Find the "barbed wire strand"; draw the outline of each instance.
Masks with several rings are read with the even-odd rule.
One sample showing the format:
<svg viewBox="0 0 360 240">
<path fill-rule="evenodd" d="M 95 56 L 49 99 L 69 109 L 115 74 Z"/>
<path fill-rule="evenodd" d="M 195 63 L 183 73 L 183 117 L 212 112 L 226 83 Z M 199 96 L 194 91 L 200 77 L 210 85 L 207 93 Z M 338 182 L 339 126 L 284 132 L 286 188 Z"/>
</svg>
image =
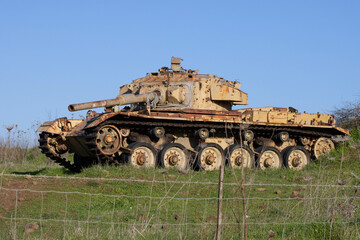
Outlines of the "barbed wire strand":
<svg viewBox="0 0 360 240">
<path fill-rule="evenodd" d="M 163 184 L 167 183 L 184 184 L 195 184 L 212 185 L 216 185 L 219 183 L 216 181 L 212 182 L 190 181 L 192 182 L 186 181 L 179 181 L 169 180 L 165 181 L 161 180 L 155 180 L 133 179 L 107 178 L 103 178 L 81 177 L 75 177 L 53 176 L 39 176 L 29 175 L 7 174 L 0 174 L 1 176 L 8 177 L 13 177 L 30 178 L 28 179 L 35 178 L 39 178 L 64 179 L 66 180 L 71 179 L 76 180 L 110 181 L 132 182 L 147 183 L 156 183 Z M 291 187 L 330 187 L 353 188 L 359 188 L 360 185 L 350 185 L 328 184 L 299 184 L 295 183 L 289 184 L 262 183 L 246 183 L 245 186 L 268 186 Z M 235 186 L 239 186 L 239 183 L 235 182 L 224 182 L 224 185 Z"/>
</svg>

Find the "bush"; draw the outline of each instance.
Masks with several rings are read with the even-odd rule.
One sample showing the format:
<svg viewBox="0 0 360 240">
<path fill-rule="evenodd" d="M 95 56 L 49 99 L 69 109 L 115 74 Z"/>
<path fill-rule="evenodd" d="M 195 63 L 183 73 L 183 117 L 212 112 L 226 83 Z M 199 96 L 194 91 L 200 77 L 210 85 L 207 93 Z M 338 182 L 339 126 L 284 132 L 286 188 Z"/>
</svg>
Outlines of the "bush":
<svg viewBox="0 0 360 240">
<path fill-rule="evenodd" d="M 337 125 L 344 128 L 350 129 L 354 128 L 358 128 L 360 125 L 360 101 L 355 101 L 357 102 L 350 102 L 343 104 L 345 105 L 339 108 L 337 106 L 333 112 L 333 113 L 337 122 Z"/>
</svg>

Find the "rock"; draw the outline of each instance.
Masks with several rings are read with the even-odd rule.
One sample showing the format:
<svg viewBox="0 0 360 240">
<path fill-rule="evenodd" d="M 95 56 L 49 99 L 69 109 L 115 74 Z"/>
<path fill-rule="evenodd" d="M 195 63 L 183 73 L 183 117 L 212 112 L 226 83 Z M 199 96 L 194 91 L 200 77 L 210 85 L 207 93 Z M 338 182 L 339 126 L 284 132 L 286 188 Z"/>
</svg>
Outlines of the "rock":
<svg viewBox="0 0 360 240">
<path fill-rule="evenodd" d="M 217 220 L 217 216 L 210 216 L 206 218 L 208 219 L 207 220 L 211 222 L 216 222 Z"/>
<path fill-rule="evenodd" d="M 25 178 L 27 179 L 31 179 L 33 177 L 30 175 L 26 175 Z"/>
<path fill-rule="evenodd" d="M 180 170 L 179 168 L 178 172 L 181 174 L 188 174 L 189 171 L 187 170 Z"/>
<path fill-rule="evenodd" d="M 169 170 L 165 169 L 160 169 L 158 172 L 161 174 L 165 173 Z"/>
<path fill-rule="evenodd" d="M 268 236 L 268 240 L 269 240 L 277 235 L 276 234 L 274 231 L 270 230 L 269 229 Z"/>
<path fill-rule="evenodd" d="M 300 194 L 296 191 L 293 191 L 291 196 L 294 196 L 295 197 L 299 195 Z"/>
<path fill-rule="evenodd" d="M 275 194 L 281 194 L 281 190 L 280 189 L 276 189 L 278 190 L 275 190 Z"/>
<path fill-rule="evenodd" d="M 38 229 L 39 229 L 39 225 L 36 223 L 30 223 L 26 225 L 25 228 L 24 232 L 27 234 L 31 233 Z"/>
<path fill-rule="evenodd" d="M 181 214 L 182 213 L 177 212 L 179 213 L 173 213 L 173 216 L 175 220 L 178 220 Z"/>
<path fill-rule="evenodd" d="M 346 183 L 346 181 L 344 180 L 339 179 L 338 181 L 337 179 L 337 184 L 340 185 L 345 185 Z"/>
<path fill-rule="evenodd" d="M 298 188 L 300 189 L 295 189 L 296 193 L 297 192 L 305 191 L 305 188 Z"/>
<path fill-rule="evenodd" d="M 259 205 L 257 208 L 261 210 L 264 210 L 267 206 L 267 204 L 262 204 L 264 205 Z"/>
<path fill-rule="evenodd" d="M 176 178 L 176 176 L 171 174 L 170 173 L 167 177 L 172 179 Z"/>
<path fill-rule="evenodd" d="M 293 191 L 290 197 L 293 198 L 304 198 L 304 196 L 300 194 L 296 191 Z"/>
<path fill-rule="evenodd" d="M 146 218 L 146 216 L 142 214 L 138 214 L 137 217 L 138 220 L 145 220 Z"/>
<path fill-rule="evenodd" d="M 24 232 L 27 234 L 34 232 L 35 230 L 31 228 L 25 228 Z"/>
<path fill-rule="evenodd" d="M 294 180 L 297 180 L 295 181 L 305 182 L 309 182 L 314 178 L 310 177 L 301 177 Z"/>
<path fill-rule="evenodd" d="M 257 188 L 257 191 L 262 191 L 260 192 L 265 191 L 266 191 L 266 188 Z"/>
</svg>

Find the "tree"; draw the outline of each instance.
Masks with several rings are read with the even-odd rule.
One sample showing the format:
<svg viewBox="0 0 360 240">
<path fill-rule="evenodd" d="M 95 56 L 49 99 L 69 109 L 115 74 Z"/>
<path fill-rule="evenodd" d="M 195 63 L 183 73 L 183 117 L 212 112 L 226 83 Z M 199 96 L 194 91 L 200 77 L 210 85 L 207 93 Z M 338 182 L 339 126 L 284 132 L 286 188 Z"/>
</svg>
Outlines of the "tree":
<svg viewBox="0 0 360 240">
<path fill-rule="evenodd" d="M 350 129 L 353 128 L 360 126 L 360 100 L 357 100 L 359 101 L 345 103 L 342 107 L 336 107 L 333 113 L 335 117 L 337 125 L 341 127 Z"/>
</svg>

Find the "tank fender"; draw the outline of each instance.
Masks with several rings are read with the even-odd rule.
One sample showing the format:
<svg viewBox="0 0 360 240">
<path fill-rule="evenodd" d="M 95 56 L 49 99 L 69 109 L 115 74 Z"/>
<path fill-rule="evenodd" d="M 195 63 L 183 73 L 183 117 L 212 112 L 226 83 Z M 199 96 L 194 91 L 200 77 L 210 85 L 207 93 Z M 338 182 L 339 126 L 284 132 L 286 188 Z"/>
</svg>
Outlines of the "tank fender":
<svg viewBox="0 0 360 240">
<path fill-rule="evenodd" d="M 350 133 L 351 132 L 347 129 L 345 129 L 338 127 L 336 127 L 334 128 L 340 132 L 345 135 L 349 135 Z"/>
<path fill-rule="evenodd" d="M 117 115 L 119 115 L 119 113 L 117 112 L 113 112 L 111 113 L 102 114 L 98 116 L 97 116 L 93 119 L 91 119 L 85 127 L 85 129 L 87 129 L 92 128 L 97 126 L 106 120 L 113 117 Z"/>
<path fill-rule="evenodd" d="M 55 134 L 60 134 L 65 132 L 69 132 L 76 126 L 82 122 L 84 120 L 73 119 L 69 120 L 65 117 L 63 118 L 59 118 L 53 121 L 49 121 L 45 122 L 38 128 L 36 132 L 45 132 Z"/>
</svg>

